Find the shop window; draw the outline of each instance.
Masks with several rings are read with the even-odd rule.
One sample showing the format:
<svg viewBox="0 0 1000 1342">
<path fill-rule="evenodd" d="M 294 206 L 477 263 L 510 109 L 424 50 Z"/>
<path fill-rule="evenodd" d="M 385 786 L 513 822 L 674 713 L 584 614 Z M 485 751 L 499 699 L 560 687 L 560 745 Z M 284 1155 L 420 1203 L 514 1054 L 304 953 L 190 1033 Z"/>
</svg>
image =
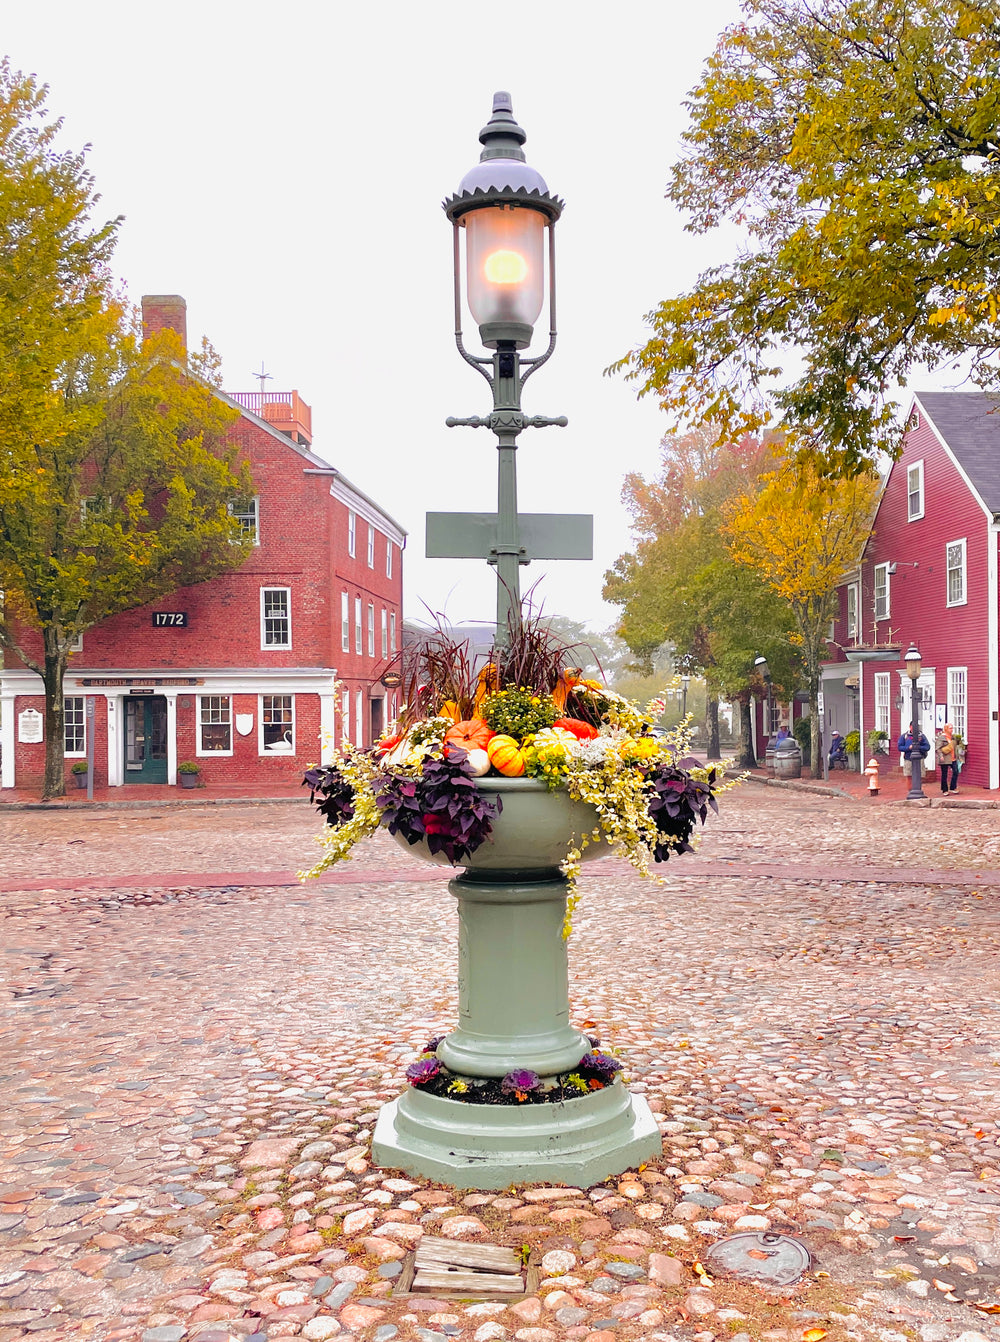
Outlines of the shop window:
<svg viewBox="0 0 1000 1342">
<path fill-rule="evenodd" d="M 891 709 L 891 672 L 877 672 L 874 676 L 874 728 L 889 735 L 890 731 Z"/>
<path fill-rule="evenodd" d="M 967 741 L 967 667 L 949 667 L 947 671 L 948 690 L 947 695 L 947 709 L 948 719 L 956 733 L 961 735 L 963 741 Z"/>
<path fill-rule="evenodd" d="M 212 754 L 232 755 L 232 708 L 230 696 L 220 695 L 199 696 L 199 733 L 197 753 L 201 755 Z"/>
<path fill-rule="evenodd" d="M 260 715 L 261 749 L 269 752 L 286 751 L 294 754 L 294 695 L 263 695 L 260 699 Z"/>
</svg>

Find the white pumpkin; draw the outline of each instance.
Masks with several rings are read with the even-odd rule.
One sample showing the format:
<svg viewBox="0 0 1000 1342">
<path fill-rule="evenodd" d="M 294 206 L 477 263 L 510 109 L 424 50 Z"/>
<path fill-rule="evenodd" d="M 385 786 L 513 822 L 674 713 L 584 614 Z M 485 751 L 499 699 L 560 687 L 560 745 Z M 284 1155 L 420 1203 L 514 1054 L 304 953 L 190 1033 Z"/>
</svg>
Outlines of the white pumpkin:
<svg viewBox="0 0 1000 1342">
<path fill-rule="evenodd" d="M 485 776 L 490 770 L 491 764 L 487 750 L 476 748 L 468 751 L 466 763 L 468 768 L 474 777 Z"/>
</svg>

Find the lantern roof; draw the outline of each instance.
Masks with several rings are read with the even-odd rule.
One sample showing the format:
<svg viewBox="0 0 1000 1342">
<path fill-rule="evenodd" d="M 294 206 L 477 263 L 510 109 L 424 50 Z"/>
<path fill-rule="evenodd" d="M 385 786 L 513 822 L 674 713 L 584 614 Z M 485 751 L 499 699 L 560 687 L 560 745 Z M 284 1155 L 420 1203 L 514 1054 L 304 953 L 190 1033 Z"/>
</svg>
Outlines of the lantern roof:
<svg viewBox="0 0 1000 1342">
<path fill-rule="evenodd" d="M 521 147 L 527 135 L 514 119 L 510 94 L 501 90 L 494 95 L 492 117 L 478 134 L 483 147 L 478 164 L 465 174 L 456 193 L 441 204 L 449 218 L 454 221 L 473 210 L 496 205 L 519 205 L 537 210 L 553 222 L 560 217 L 565 202 L 551 194 L 543 177 L 527 163 Z"/>
</svg>

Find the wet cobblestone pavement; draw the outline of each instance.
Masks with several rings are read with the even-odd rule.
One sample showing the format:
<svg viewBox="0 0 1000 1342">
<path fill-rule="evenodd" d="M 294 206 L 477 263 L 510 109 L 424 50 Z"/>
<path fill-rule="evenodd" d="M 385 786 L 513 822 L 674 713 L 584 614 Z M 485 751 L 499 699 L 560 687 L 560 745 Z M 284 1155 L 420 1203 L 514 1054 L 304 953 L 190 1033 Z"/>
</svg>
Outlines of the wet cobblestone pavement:
<svg viewBox="0 0 1000 1342">
<path fill-rule="evenodd" d="M 0 1342 L 33 1337 L 150 1342 L 276 1337 L 545 1342 L 647 1338 L 693 1342 L 869 1339 L 979 1342 L 1000 1337 L 1000 1188 L 997 826 L 992 813 L 888 809 L 870 815 L 856 802 L 747 787 L 730 795 L 698 858 L 668 864 L 660 888 L 606 862 L 589 867 L 570 951 L 573 1018 L 623 1050 L 634 1087 L 645 1092 L 664 1134 L 663 1158 L 593 1190 L 520 1188 L 472 1195 L 369 1167 L 369 1143 L 378 1105 L 397 1094 L 412 1054 L 454 1020 L 455 914 L 444 883 L 380 835 L 334 880 L 309 886 L 223 883 L 225 871 L 283 874 L 312 860 L 313 815 L 295 806 L 88 814 L 0 816 Z M 516 1305 L 391 1297 L 402 1257 L 424 1234 L 535 1249 L 543 1270 L 540 1290 Z M 709 1278 L 700 1264 L 713 1241 L 732 1232 L 769 1229 L 797 1235 L 815 1256 L 811 1270 L 795 1288 L 763 1288 Z M 161 871 L 188 873 L 183 883 L 156 885 Z M 121 874 L 151 878 L 129 888 Z"/>
</svg>

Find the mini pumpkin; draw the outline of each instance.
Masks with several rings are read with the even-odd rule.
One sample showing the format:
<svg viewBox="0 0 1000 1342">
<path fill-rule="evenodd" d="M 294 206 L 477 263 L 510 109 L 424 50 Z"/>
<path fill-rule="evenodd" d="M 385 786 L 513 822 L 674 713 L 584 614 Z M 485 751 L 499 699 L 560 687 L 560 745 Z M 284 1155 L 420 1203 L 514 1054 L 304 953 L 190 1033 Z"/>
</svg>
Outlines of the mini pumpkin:
<svg viewBox="0 0 1000 1342">
<path fill-rule="evenodd" d="M 491 763 L 487 750 L 477 748 L 467 752 L 466 766 L 475 778 L 484 776 L 490 771 Z"/>
<path fill-rule="evenodd" d="M 510 777 L 518 777 L 525 773 L 525 763 L 523 754 L 516 740 L 508 735 L 494 735 L 487 746 L 487 753 L 491 764 L 500 774 Z"/>
<path fill-rule="evenodd" d="M 444 738 L 445 749 L 451 744 L 467 751 L 478 749 L 486 749 L 494 733 L 487 723 L 478 717 L 459 721 L 446 731 Z"/>
<path fill-rule="evenodd" d="M 596 738 L 599 734 L 598 729 L 592 725 L 579 719 L 568 717 L 560 717 L 552 726 L 569 731 L 576 739 L 587 740 Z"/>
</svg>

